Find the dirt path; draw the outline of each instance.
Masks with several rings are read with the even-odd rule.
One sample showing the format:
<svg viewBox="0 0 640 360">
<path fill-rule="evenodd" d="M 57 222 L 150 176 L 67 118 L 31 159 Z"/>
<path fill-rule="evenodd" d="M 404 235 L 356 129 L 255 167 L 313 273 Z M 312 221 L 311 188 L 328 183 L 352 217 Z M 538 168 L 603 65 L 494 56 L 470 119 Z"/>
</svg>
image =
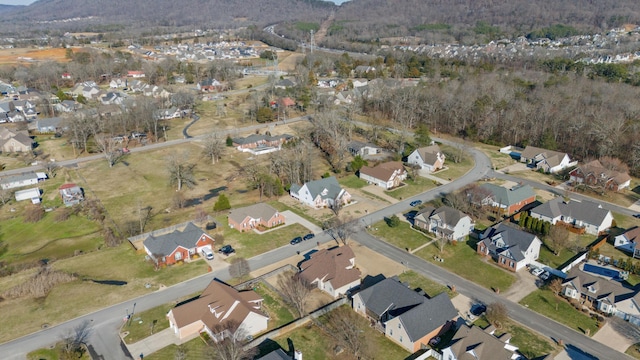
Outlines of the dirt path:
<svg viewBox="0 0 640 360">
<path fill-rule="evenodd" d="M 324 21 L 322 22 L 318 31 L 314 36 L 315 40 L 316 45 L 317 44 L 321 43 L 324 39 L 327 33 L 328 29 L 334 20 L 335 16 L 335 12 L 333 11 L 332 11 L 328 18 Z"/>
</svg>

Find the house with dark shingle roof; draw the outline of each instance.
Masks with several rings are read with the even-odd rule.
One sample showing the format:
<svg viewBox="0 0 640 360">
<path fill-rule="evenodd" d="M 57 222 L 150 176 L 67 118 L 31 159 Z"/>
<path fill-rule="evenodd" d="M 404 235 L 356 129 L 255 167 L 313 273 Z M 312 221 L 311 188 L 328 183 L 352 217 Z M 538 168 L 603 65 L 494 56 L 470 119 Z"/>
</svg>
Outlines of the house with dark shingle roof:
<svg viewBox="0 0 640 360">
<path fill-rule="evenodd" d="M 349 203 L 351 199 L 351 195 L 344 189 L 340 186 L 336 178 L 332 176 L 331 177 L 323 178 L 318 180 L 310 181 L 301 186 L 297 184 L 292 184 L 290 188 L 290 195 L 294 198 L 307 205 L 314 208 L 332 207 L 338 200 L 342 205 Z"/>
<path fill-rule="evenodd" d="M 492 326 L 482 329 L 476 326 L 468 326 L 464 325 L 457 330 L 448 347 L 442 349 L 442 358 L 449 360 L 508 360 L 521 358 L 520 354 L 517 353 L 518 347 L 510 344 L 511 335 L 508 333 L 504 333 L 498 337 L 495 333 L 496 328 Z"/>
<path fill-rule="evenodd" d="M 6 128 L 2 128 L 0 131 L 0 150 L 4 153 L 24 152 L 28 152 L 32 150 L 33 139 L 29 136 L 27 131 L 16 131 Z"/>
<path fill-rule="evenodd" d="M 538 169 L 541 169 L 548 173 L 555 173 L 576 165 L 578 162 L 572 162 L 568 154 L 564 153 L 531 146 L 527 146 L 521 154 L 521 161 L 527 163 L 528 166 Z"/>
<path fill-rule="evenodd" d="M 157 264 L 162 264 L 171 265 L 182 260 L 190 260 L 195 255 L 201 252 L 204 247 L 208 248 L 212 251 L 215 240 L 209 235 L 189 221 L 183 228 L 161 235 L 149 235 L 143 242 L 144 248 L 149 257 Z"/>
<path fill-rule="evenodd" d="M 496 261 L 499 266 L 509 270 L 515 272 L 527 266 L 533 261 L 538 259 L 542 242 L 536 235 L 524 231 L 504 223 L 500 223 L 488 228 L 480 235 L 480 240 L 477 244 L 477 252 L 482 255 L 486 256 L 490 256 Z"/>
<path fill-rule="evenodd" d="M 353 309 L 376 324 L 376 328 L 385 333 L 385 335 L 412 353 L 427 345 L 431 339 L 446 331 L 454 324 L 458 314 L 447 294 L 442 293 L 432 298 L 427 297 L 409 288 L 393 278 L 388 278 L 357 293 L 353 297 Z"/>
<path fill-rule="evenodd" d="M 614 241 L 614 246 L 618 249 L 626 252 L 631 254 L 635 258 L 640 258 L 640 248 L 638 248 L 637 244 L 640 243 L 640 227 L 636 226 L 628 229 L 623 233 L 615 236 Z"/>
<path fill-rule="evenodd" d="M 487 183 L 480 185 L 482 191 L 487 193 L 487 197 L 486 197 L 480 201 L 480 205 L 485 206 L 489 206 L 498 210 L 500 213 L 508 216 L 518 211 L 527 205 L 535 201 L 536 195 L 532 187 L 528 185 L 518 185 L 510 188 L 506 188 L 502 186 Z"/>
<path fill-rule="evenodd" d="M 293 136 L 288 134 L 277 135 L 257 134 L 253 134 L 244 138 L 238 137 L 232 139 L 234 145 L 239 151 L 246 152 L 251 152 L 255 154 L 267 153 L 280 150 L 283 144 L 293 139 Z"/>
<path fill-rule="evenodd" d="M 253 336 L 267 329 L 269 317 L 261 309 L 263 299 L 254 290 L 244 291 L 239 291 L 215 278 L 197 298 L 177 306 L 168 312 L 167 317 L 171 328 L 181 340 L 201 333 L 207 333 L 213 340 L 222 339 L 240 331 L 244 334 Z"/>
<path fill-rule="evenodd" d="M 640 322 L 640 296 L 637 287 L 633 288 L 626 287 L 620 282 L 590 274 L 582 270 L 578 267 L 573 267 L 568 273 L 562 284 L 563 288 L 562 293 L 565 297 L 578 300 L 582 299 L 588 302 L 598 310 L 608 314 L 614 314 L 628 321 L 631 317 L 635 318 L 635 323 Z"/>
<path fill-rule="evenodd" d="M 348 149 L 353 156 L 357 156 L 359 155 L 364 158 L 370 155 L 375 155 L 381 153 L 382 150 L 381 147 L 374 145 L 374 144 L 357 141 L 351 141 L 347 146 Z"/>
<path fill-rule="evenodd" d="M 391 189 L 400 186 L 407 177 L 408 173 L 401 162 L 386 162 L 373 167 L 364 166 L 360 169 L 358 174 L 360 178 L 366 181 L 370 184 L 374 184 L 385 189 Z"/>
<path fill-rule="evenodd" d="M 28 172 L 16 175 L 12 175 L 0 178 L 0 186 L 3 190 L 22 187 L 37 184 L 41 180 L 46 179 L 46 175 L 42 176 L 37 173 L 33 172 Z"/>
<path fill-rule="evenodd" d="M 425 169 L 432 172 L 442 169 L 446 158 L 444 154 L 440 149 L 438 145 L 432 145 L 425 147 L 419 148 L 413 151 L 407 158 L 407 162 L 410 164 L 419 166 L 421 169 Z"/>
<path fill-rule="evenodd" d="M 608 190 L 619 191 L 630 186 L 631 177 L 625 172 L 621 172 L 605 168 L 597 159 L 590 162 L 579 166 L 570 172 L 570 181 L 575 184 L 584 184 L 589 186 L 602 188 Z"/>
<path fill-rule="evenodd" d="M 439 237 L 444 237 L 452 241 L 461 241 L 473 231 L 474 227 L 473 220 L 466 214 L 456 209 L 446 206 L 435 208 L 431 206 L 427 206 L 418 211 L 414 218 L 414 226 L 428 231 Z"/>
<path fill-rule="evenodd" d="M 269 205 L 264 203 L 258 203 L 256 204 L 241 208 L 232 210 L 228 216 L 228 223 L 230 227 L 242 232 L 252 230 L 259 227 L 270 228 L 278 225 L 285 224 L 285 216 Z"/>
<path fill-rule="evenodd" d="M 328 293 L 333 297 L 336 298 L 347 293 L 347 291 L 359 285 L 361 281 L 361 272 L 355 267 L 355 255 L 353 251 L 350 247 L 345 245 L 341 247 L 337 247 L 330 249 L 324 249 L 311 254 L 309 259 L 300 264 L 300 276 L 311 284 L 316 284 L 319 289 Z"/>
<path fill-rule="evenodd" d="M 550 222 L 553 226 L 559 223 L 569 225 L 579 229 L 584 229 L 587 234 L 598 235 L 612 226 L 613 220 L 613 216 L 611 212 L 603 208 L 600 204 L 590 201 L 566 200 L 562 197 L 558 197 L 549 201 L 530 210 L 531 217 Z"/>
</svg>

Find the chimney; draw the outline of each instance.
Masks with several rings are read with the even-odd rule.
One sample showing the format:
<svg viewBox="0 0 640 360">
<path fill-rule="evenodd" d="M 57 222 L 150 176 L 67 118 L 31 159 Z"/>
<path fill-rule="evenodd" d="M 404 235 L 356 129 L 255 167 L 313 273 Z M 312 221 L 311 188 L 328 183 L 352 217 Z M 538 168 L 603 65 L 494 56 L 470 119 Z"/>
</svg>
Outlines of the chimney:
<svg viewBox="0 0 640 360">
<path fill-rule="evenodd" d="M 294 360 L 302 360 L 302 352 L 299 350 L 295 350 L 294 355 Z"/>
</svg>

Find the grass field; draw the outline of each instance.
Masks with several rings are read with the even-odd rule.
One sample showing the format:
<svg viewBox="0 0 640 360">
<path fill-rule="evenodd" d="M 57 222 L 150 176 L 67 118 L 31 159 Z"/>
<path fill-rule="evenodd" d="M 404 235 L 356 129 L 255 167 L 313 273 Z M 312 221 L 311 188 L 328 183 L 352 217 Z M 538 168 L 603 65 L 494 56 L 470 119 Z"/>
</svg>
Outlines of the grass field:
<svg viewBox="0 0 640 360">
<path fill-rule="evenodd" d="M 473 158 L 465 152 L 460 152 L 460 150 L 450 146 L 446 145 L 440 145 L 441 149 L 445 154 L 458 154 L 460 158 L 459 162 L 455 162 L 452 160 L 452 156 L 449 155 L 445 163 L 445 165 L 448 169 L 441 171 L 433 175 L 446 179 L 456 179 L 467 173 L 467 172 L 473 168 L 474 164 Z"/>
<path fill-rule="evenodd" d="M 385 221 L 381 221 L 371 226 L 370 233 L 375 236 L 381 238 L 399 248 L 404 249 L 415 249 L 433 240 L 425 234 L 412 229 L 410 224 L 406 222 L 401 222 L 399 226 L 395 227 L 389 227 Z"/>
<path fill-rule="evenodd" d="M 386 194 L 390 196 L 399 200 L 402 200 L 421 193 L 434 188 L 438 186 L 438 184 L 432 180 L 421 177 L 418 177 L 414 179 L 408 179 L 404 181 L 405 185 L 395 189 L 389 191 L 385 191 Z"/>
<path fill-rule="evenodd" d="M 264 285 L 260 285 L 255 288 L 255 291 L 264 299 L 263 304 L 263 309 L 269 316 L 268 331 L 288 323 L 295 319 L 294 314 L 293 316 L 294 311 L 284 304 L 279 295 L 275 293 Z"/>
<path fill-rule="evenodd" d="M 418 288 L 422 290 L 431 298 L 440 294 L 441 293 L 446 292 L 449 296 L 451 298 L 455 297 L 458 293 L 454 293 L 446 286 L 420 275 L 413 271 L 406 271 L 398 276 L 401 282 L 408 282 L 411 288 L 416 289 Z"/>
<path fill-rule="evenodd" d="M 57 286 L 43 299 L 17 299 L 0 302 L 0 311 L 3 315 L 4 325 L 0 330 L 0 343 L 40 329 L 43 324 L 53 325 L 122 301 L 157 290 L 161 284 L 167 286 L 207 273 L 208 265 L 203 261 L 197 261 L 187 264 L 169 267 L 157 271 L 149 264 L 144 261 L 144 255 L 135 253 L 127 243 L 115 248 L 107 248 L 80 256 L 72 257 L 52 263 L 53 269 L 78 274 L 79 280 Z M 0 289 L 6 289 L 28 278 L 31 272 L 22 272 L 14 276 L 0 278 Z M 105 285 L 96 283 L 90 280 L 114 280 L 127 282 L 125 286 Z M 144 287 L 147 283 L 152 286 L 148 289 Z"/>
<path fill-rule="evenodd" d="M 354 174 L 352 174 L 345 177 L 339 179 L 338 182 L 343 186 L 348 188 L 359 189 L 367 185 L 366 181 L 361 179 Z"/>
<path fill-rule="evenodd" d="M 588 328 L 591 336 L 595 334 L 598 329 L 595 320 L 576 309 L 565 300 L 556 296 L 550 290 L 536 290 L 520 301 L 520 304 L 525 306 L 556 321 L 560 322 L 577 331 L 584 333 Z"/>
<path fill-rule="evenodd" d="M 522 325 L 510 320 L 507 320 L 501 329 L 498 329 L 495 334 L 499 336 L 505 333 L 510 333 L 512 336 L 510 344 L 517 346 L 520 352 L 529 359 L 532 359 L 544 356 L 551 353 L 555 353 L 558 349 L 556 345 L 544 337 Z M 477 318 L 473 325 L 483 328 L 490 325 L 484 316 Z"/>
<path fill-rule="evenodd" d="M 186 352 L 186 359 L 208 359 L 206 352 L 207 349 L 209 349 L 203 340 L 199 337 L 179 346 Z M 178 349 L 177 345 L 172 344 L 158 351 L 148 355 L 144 355 L 144 359 L 155 360 L 176 360 L 176 352 Z"/>
</svg>

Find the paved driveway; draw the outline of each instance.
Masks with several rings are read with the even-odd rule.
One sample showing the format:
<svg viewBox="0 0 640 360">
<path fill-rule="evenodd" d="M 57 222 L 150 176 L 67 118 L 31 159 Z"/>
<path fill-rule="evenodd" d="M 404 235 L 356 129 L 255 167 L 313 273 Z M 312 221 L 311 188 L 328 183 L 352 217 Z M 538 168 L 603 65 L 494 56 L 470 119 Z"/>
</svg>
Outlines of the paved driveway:
<svg viewBox="0 0 640 360">
<path fill-rule="evenodd" d="M 517 303 L 529 294 L 534 291 L 538 289 L 538 284 L 541 280 L 529 273 L 526 268 L 514 273 L 517 278 L 516 282 L 508 289 L 510 290 L 503 295 L 510 300 Z"/>
<path fill-rule="evenodd" d="M 631 345 L 640 342 L 640 328 L 637 327 L 617 317 L 613 316 L 608 318 L 605 325 L 591 338 L 605 345 L 624 353 Z"/>
<path fill-rule="evenodd" d="M 298 223 L 305 227 L 315 234 L 321 233 L 323 230 L 318 226 L 289 210 L 287 210 L 282 212 L 286 219 L 287 219 L 287 223 L 291 224 L 294 223 Z"/>
</svg>

